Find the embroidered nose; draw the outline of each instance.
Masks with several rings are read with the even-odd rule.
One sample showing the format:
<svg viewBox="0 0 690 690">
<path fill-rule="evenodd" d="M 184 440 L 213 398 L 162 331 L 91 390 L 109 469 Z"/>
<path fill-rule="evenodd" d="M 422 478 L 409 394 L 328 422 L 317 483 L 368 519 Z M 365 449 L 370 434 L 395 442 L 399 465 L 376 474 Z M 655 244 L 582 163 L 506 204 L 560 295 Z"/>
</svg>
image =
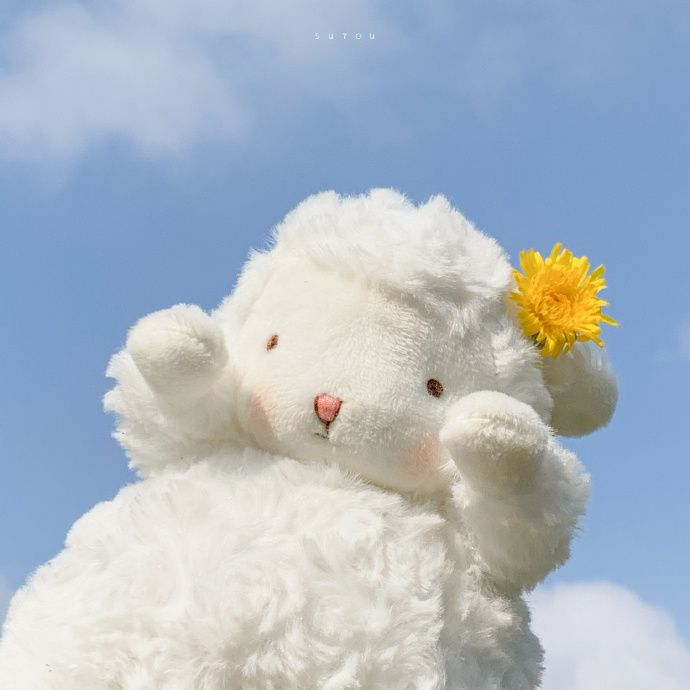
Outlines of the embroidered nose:
<svg viewBox="0 0 690 690">
<path fill-rule="evenodd" d="M 319 419 L 327 426 L 334 421 L 338 414 L 342 403 L 342 401 L 338 398 L 325 393 L 321 393 L 315 397 L 314 404 L 314 410 Z"/>
</svg>

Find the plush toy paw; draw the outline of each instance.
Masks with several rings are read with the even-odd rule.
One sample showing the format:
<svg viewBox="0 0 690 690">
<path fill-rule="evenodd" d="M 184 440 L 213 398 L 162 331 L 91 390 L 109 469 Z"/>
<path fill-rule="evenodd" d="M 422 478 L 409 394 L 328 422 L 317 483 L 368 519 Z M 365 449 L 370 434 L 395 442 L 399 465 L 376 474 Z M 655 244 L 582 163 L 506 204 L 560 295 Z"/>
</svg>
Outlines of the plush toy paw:
<svg viewBox="0 0 690 690">
<path fill-rule="evenodd" d="M 194 399 L 205 393 L 219 376 L 227 361 L 227 353 L 223 334 L 219 326 L 202 310 L 196 306 L 180 304 L 168 309 L 155 312 L 141 319 L 130 331 L 127 342 L 127 349 L 139 370 L 154 391 L 160 395 Z"/>
<path fill-rule="evenodd" d="M 522 486 L 529 483 L 533 477 L 549 441 L 550 431 L 532 407 L 508 395 L 493 391 L 481 391 L 467 395 L 451 407 L 445 424 L 441 431 L 441 440 L 449 451 L 464 478 L 473 483 L 487 484 L 505 488 Z"/>
</svg>

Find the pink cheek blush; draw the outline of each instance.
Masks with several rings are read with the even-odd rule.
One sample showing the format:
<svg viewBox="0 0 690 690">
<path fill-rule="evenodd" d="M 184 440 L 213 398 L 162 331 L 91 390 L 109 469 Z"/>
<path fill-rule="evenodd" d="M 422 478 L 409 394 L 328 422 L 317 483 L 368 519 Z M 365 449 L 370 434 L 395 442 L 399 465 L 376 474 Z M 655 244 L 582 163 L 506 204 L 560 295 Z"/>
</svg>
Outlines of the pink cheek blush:
<svg viewBox="0 0 690 690">
<path fill-rule="evenodd" d="M 252 393 L 248 402 L 247 425 L 250 431 L 260 445 L 265 446 L 271 446 L 275 438 L 266 400 L 266 397 L 260 393 Z"/>
<path fill-rule="evenodd" d="M 427 436 L 418 441 L 413 448 L 408 468 L 411 476 L 421 479 L 425 479 L 436 473 L 439 469 L 442 455 L 440 441 L 436 438 L 429 437 Z"/>
</svg>

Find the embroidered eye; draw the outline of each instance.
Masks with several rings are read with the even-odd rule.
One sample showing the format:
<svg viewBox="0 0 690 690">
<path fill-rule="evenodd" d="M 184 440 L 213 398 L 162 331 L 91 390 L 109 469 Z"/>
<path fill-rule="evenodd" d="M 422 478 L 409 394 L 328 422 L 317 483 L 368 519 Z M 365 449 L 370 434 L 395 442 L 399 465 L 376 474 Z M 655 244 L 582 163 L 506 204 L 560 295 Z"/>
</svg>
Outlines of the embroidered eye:
<svg viewBox="0 0 690 690">
<path fill-rule="evenodd" d="M 434 397 L 438 398 L 442 395 L 444 388 L 440 381 L 432 378 L 427 381 L 427 389 L 428 393 Z"/>
<path fill-rule="evenodd" d="M 266 348 L 268 352 L 269 351 L 273 349 L 277 346 L 279 339 L 278 335 L 277 334 L 273 334 L 268 340 L 266 344 Z"/>
</svg>

